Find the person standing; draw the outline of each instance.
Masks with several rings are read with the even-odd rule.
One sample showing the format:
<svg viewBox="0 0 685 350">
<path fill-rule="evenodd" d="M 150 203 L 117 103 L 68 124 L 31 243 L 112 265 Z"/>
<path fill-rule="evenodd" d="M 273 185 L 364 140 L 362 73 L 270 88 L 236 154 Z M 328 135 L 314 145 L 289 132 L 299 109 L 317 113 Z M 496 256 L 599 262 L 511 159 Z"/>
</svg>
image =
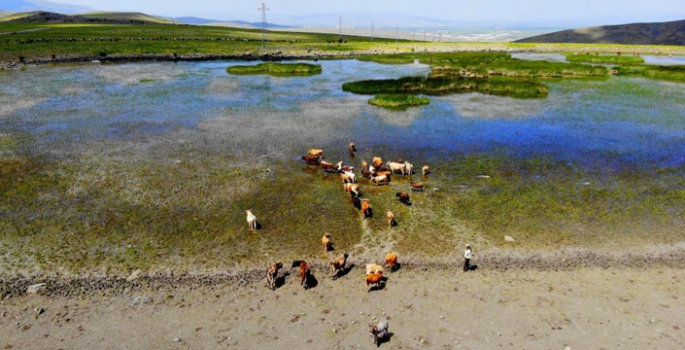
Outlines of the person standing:
<svg viewBox="0 0 685 350">
<path fill-rule="evenodd" d="M 472 249 L 471 248 L 469 244 L 466 244 L 465 248 L 464 257 L 465 259 L 463 271 L 466 272 L 470 270 L 470 260 L 472 259 L 473 255 Z"/>
</svg>

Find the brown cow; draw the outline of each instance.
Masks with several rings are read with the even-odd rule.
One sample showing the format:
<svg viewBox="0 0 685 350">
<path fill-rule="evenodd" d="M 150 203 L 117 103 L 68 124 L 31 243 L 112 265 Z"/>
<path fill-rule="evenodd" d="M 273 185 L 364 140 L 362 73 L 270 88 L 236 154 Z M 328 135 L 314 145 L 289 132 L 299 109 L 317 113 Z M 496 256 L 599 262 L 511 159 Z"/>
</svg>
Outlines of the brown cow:
<svg viewBox="0 0 685 350">
<path fill-rule="evenodd" d="M 397 268 L 397 258 L 398 260 L 397 254 L 393 252 L 394 253 L 388 253 L 386 256 L 385 266 L 388 270 L 392 272 L 393 271 Z"/>
<path fill-rule="evenodd" d="M 276 285 L 276 281 L 278 277 L 278 273 L 279 269 L 283 267 L 282 263 L 281 262 L 277 262 L 272 265 L 269 268 L 267 272 L 267 281 L 268 285 L 271 290 L 275 290 Z"/>
<path fill-rule="evenodd" d="M 345 269 L 346 261 L 350 253 L 346 252 L 344 254 L 338 257 L 332 261 L 330 262 L 331 266 L 331 272 L 334 277 L 338 275 L 338 272 L 342 270 L 343 272 Z"/>
<path fill-rule="evenodd" d="M 302 159 L 305 160 L 308 165 L 320 165 L 320 158 L 319 156 L 305 155 L 307 156 L 302 156 Z"/>
<path fill-rule="evenodd" d="M 409 205 L 410 203 L 410 197 L 407 193 L 401 192 L 396 192 L 396 196 L 402 204 Z"/>
<path fill-rule="evenodd" d="M 366 279 L 367 292 L 369 292 L 371 288 L 375 287 L 379 288 L 381 287 L 382 279 L 382 272 L 377 272 L 379 273 L 375 273 L 367 274 L 365 279 Z"/>
<path fill-rule="evenodd" d="M 303 289 L 308 289 L 308 283 L 311 275 L 311 271 L 306 261 L 302 260 L 294 260 L 292 264 L 292 267 L 299 267 L 298 272 L 301 278 L 301 285 L 305 288 Z"/>
<path fill-rule="evenodd" d="M 424 189 L 424 184 L 422 183 L 418 183 L 411 181 L 410 182 L 411 190 L 416 191 L 423 191 Z"/>
<path fill-rule="evenodd" d="M 372 216 L 372 209 L 369 203 L 369 200 L 367 199 L 363 199 L 362 202 L 361 206 L 361 210 L 364 215 L 364 218 L 367 218 Z"/>
</svg>

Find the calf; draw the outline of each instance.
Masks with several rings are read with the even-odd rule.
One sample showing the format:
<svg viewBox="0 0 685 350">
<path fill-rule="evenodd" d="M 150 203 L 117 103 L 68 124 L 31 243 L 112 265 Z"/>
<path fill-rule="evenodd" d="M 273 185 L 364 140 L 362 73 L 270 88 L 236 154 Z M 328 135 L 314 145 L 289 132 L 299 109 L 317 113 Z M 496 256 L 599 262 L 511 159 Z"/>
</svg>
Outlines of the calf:
<svg viewBox="0 0 685 350">
<path fill-rule="evenodd" d="M 343 186 L 344 190 L 352 195 L 353 194 L 356 196 L 354 197 L 359 197 L 360 193 L 359 188 L 359 184 L 348 183 L 344 183 Z"/>
<path fill-rule="evenodd" d="M 344 254 L 338 257 L 332 261 L 330 262 L 331 266 L 331 272 L 334 277 L 338 275 L 338 272 L 342 270 L 344 273 L 347 257 L 348 259 L 349 253 L 345 252 Z"/>
<path fill-rule="evenodd" d="M 369 203 L 369 200 L 367 199 L 363 199 L 361 205 L 361 210 L 364 215 L 364 218 L 368 218 L 372 216 L 372 209 Z"/>
<path fill-rule="evenodd" d="M 301 285 L 305 288 L 303 289 L 308 289 L 308 282 L 310 278 L 311 272 L 311 271 L 306 261 L 302 260 L 294 260 L 292 264 L 292 267 L 299 267 L 298 272 L 301 278 Z"/>
<path fill-rule="evenodd" d="M 396 196 L 402 204 L 409 205 L 410 201 L 410 197 L 407 193 L 401 192 L 396 192 Z"/>
<path fill-rule="evenodd" d="M 423 191 L 424 189 L 424 184 L 422 183 L 417 183 L 412 181 L 410 182 L 411 190 L 416 191 Z"/>
<path fill-rule="evenodd" d="M 370 181 L 374 182 L 375 187 L 376 185 L 387 184 L 388 182 L 388 176 L 387 175 L 383 175 L 379 176 L 371 177 Z"/>
<path fill-rule="evenodd" d="M 366 280 L 367 292 L 369 292 L 371 288 L 375 287 L 379 288 L 381 286 L 382 280 L 382 272 L 378 272 L 378 273 L 367 274 L 365 278 Z"/>
<path fill-rule="evenodd" d="M 386 216 L 389 224 L 390 229 L 391 228 L 396 225 L 395 216 L 390 210 L 387 210 Z"/>
<path fill-rule="evenodd" d="M 328 251 L 332 250 L 332 247 L 333 243 L 330 239 L 330 233 L 325 233 L 322 237 L 321 242 L 325 250 Z"/>
<path fill-rule="evenodd" d="M 430 172 L 430 167 L 428 165 L 424 165 L 422 168 L 422 173 L 424 176 L 429 174 Z"/>
<path fill-rule="evenodd" d="M 279 269 L 283 267 L 282 263 L 281 262 L 277 262 L 272 265 L 269 268 L 267 272 L 267 281 L 268 285 L 271 290 L 275 290 L 276 285 L 276 281 L 278 277 L 278 273 Z"/>
<path fill-rule="evenodd" d="M 397 254 L 395 253 L 389 253 L 386 255 L 385 264 L 385 268 L 389 269 L 390 272 L 395 271 L 398 265 L 397 264 Z"/>
<path fill-rule="evenodd" d="M 320 165 L 320 158 L 319 156 L 305 155 L 307 156 L 302 156 L 302 159 L 305 160 L 308 165 Z"/>
<path fill-rule="evenodd" d="M 252 229 L 257 229 L 258 225 L 257 218 L 251 211 L 252 210 L 246 210 L 247 216 L 246 220 L 247 220 L 249 228 Z"/>
<path fill-rule="evenodd" d="M 356 146 L 354 142 L 351 142 L 348 146 L 349 152 L 352 153 L 356 152 L 357 151 Z"/>
<path fill-rule="evenodd" d="M 321 157 L 323 156 L 323 150 L 321 149 L 309 149 L 308 152 L 309 155 Z"/>
</svg>

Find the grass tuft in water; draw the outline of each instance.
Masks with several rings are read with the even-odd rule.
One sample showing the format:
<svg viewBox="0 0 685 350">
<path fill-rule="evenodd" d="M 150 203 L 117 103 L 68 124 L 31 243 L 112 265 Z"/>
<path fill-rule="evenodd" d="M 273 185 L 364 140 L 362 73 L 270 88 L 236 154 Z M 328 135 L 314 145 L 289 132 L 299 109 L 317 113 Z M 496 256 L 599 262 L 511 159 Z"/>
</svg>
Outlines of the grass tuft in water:
<svg viewBox="0 0 685 350">
<path fill-rule="evenodd" d="M 368 101 L 371 105 L 379 107 L 391 109 L 397 109 L 401 110 L 406 109 L 410 107 L 415 107 L 423 105 L 428 105 L 431 101 L 425 97 L 421 97 L 410 95 L 394 95 L 382 94 L 376 96 Z"/>
<path fill-rule="evenodd" d="M 230 74 L 238 74 L 242 75 L 257 74 L 269 74 L 278 76 L 297 75 L 308 75 L 319 74 L 323 71 L 320 65 L 301 63 L 295 63 L 289 64 L 268 62 L 255 65 L 232 66 L 227 68 L 226 71 Z"/>
</svg>

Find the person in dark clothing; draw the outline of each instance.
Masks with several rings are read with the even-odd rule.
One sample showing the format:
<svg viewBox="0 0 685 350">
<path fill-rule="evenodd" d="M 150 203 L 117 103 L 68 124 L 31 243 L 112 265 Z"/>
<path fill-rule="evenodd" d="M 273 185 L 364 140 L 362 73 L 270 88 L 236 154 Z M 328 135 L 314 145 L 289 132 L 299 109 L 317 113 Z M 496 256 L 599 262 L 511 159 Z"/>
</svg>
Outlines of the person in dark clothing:
<svg viewBox="0 0 685 350">
<path fill-rule="evenodd" d="M 465 272 L 469 271 L 471 267 L 470 264 L 470 260 L 472 259 L 473 255 L 472 249 L 471 248 L 469 244 L 468 243 L 465 247 L 464 257 L 465 259 L 463 271 Z"/>
</svg>

